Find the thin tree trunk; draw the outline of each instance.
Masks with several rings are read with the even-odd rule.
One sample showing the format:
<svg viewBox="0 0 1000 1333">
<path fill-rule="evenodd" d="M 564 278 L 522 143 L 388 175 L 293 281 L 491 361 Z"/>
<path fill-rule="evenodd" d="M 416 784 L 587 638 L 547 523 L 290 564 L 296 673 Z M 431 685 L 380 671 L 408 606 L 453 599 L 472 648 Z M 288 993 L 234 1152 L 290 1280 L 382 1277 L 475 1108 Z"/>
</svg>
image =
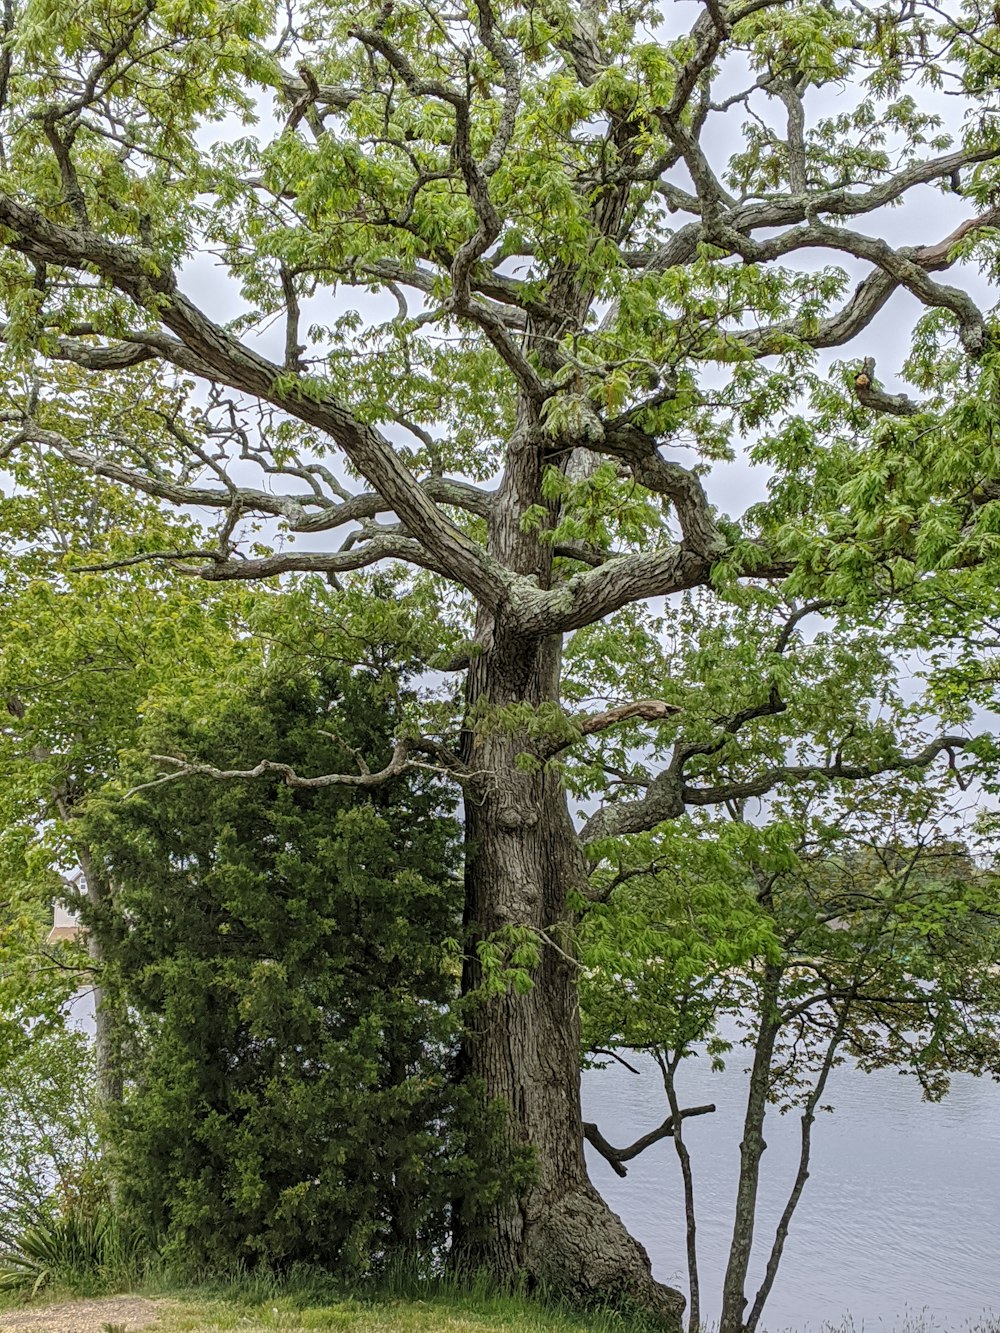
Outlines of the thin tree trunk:
<svg viewBox="0 0 1000 1333">
<path fill-rule="evenodd" d="M 776 1003 L 782 968 L 766 963 L 762 985 L 761 1015 L 755 1043 L 742 1142 L 740 1146 L 741 1160 L 732 1240 L 724 1282 L 720 1333 L 742 1333 L 744 1309 L 747 1303 L 745 1289 L 753 1242 L 761 1158 L 767 1146 L 763 1136 L 772 1058 L 779 1027 Z"/>
<path fill-rule="evenodd" d="M 811 1135 L 816 1109 L 822 1096 L 843 1036 L 851 1002 L 845 1002 L 828 1047 L 815 1085 L 806 1102 L 801 1120 L 801 1137 L 798 1169 L 790 1194 L 776 1228 L 774 1239 L 763 1279 L 746 1322 L 747 1333 L 754 1333 L 775 1280 L 792 1218 L 808 1178 L 811 1149 Z"/>
<path fill-rule="evenodd" d="M 685 1215 L 685 1232 L 689 1290 L 688 1307 L 688 1333 L 698 1333 L 701 1324 L 700 1309 L 700 1284 L 697 1254 L 697 1235 L 693 1173 L 690 1153 L 683 1139 L 683 1119 L 676 1093 L 675 1076 L 680 1057 L 677 1053 L 672 1060 L 657 1051 L 657 1058 L 663 1077 L 664 1087 L 673 1121 L 673 1140 L 682 1175 Z"/>
<path fill-rule="evenodd" d="M 98 916 L 109 901 L 110 891 L 107 881 L 89 847 L 77 840 L 76 849 L 86 886 L 87 897 L 97 919 L 87 932 L 87 944 L 94 977 L 93 993 L 94 999 L 96 1080 L 98 1101 L 105 1107 L 120 1104 L 124 1094 L 123 1061 L 123 1018 L 118 1000 L 108 992 L 102 977 L 104 963 Z"/>
</svg>

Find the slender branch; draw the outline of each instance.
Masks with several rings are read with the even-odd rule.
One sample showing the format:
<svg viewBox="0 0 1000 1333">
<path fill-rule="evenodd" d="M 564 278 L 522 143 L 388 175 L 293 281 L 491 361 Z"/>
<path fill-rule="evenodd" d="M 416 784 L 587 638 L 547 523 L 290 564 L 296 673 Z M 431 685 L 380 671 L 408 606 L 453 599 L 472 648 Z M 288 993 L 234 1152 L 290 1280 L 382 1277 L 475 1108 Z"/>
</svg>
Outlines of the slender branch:
<svg viewBox="0 0 1000 1333">
<path fill-rule="evenodd" d="M 647 831 L 667 821 L 681 817 L 689 806 L 719 806 L 765 795 L 784 782 L 866 780 L 886 773 L 926 768 L 942 753 L 948 756 L 950 767 L 956 767 L 956 755 L 969 746 L 970 738 L 946 734 L 935 739 L 913 755 L 888 758 L 869 765 L 844 763 L 839 756 L 830 764 L 776 765 L 750 778 L 703 787 L 686 784 L 673 766 L 664 770 L 653 779 L 644 797 L 603 806 L 586 821 L 579 834 L 586 845 L 609 837 Z"/>
<path fill-rule="evenodd" d="M 843 763 L 839 756 L 831 764 L 778 765 L 764 771 L 753 778 L 701 788 L 684 785 L 681 796 L 686 805 L 712 805 L 764 795 L 782 782 L 864 780 L 886 773 L 926 768 L 943 752 L 954 764 L 956 752 L 964 750 L 970 744 L 970 738 L 954 735 L 945 735 L 930 742 L 914 755 L 894 757 L 868 765 Z"/>
<path fill-rule="evenodd" d="M 630 1071 L 634 1075 L 641 1076 L 641 1071 L 625 1059 L 618 1053 L 611 1049 L 599 1047 L 592 1048 L 592 1054 L 608 1057 L 614 1060 Z"/>
<path fill-rule="evenodd" d="M 609 1163 L 619 1176 L 624 1177 L 628 1174 L 624 1163 L 633 1159 L 662 1139 L 673 1136 L 675 1121 L 672 1114 L 666 1118 L 660 1126 L 637 1139 L 634 1143 L 624 1148 L 615 1148 L 603 1135 L 596 1124 L 592 1122 L 584 1122 L 583 1127 L 584 1137 Z M 717 1109 L 713 1103 L 690 1108 L 685 1108 L 680 1111 L 680 1119 L 712 1113 Z"/>
</svg>

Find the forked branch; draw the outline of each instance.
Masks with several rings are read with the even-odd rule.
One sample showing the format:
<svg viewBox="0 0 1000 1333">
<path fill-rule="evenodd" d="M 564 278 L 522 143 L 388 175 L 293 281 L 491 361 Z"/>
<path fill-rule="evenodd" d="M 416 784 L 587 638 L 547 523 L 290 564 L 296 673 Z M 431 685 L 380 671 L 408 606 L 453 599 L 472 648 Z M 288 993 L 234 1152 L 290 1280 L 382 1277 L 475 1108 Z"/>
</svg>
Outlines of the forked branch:
<svg viewBox="0 0 1000 1333">
<path fill-rule="evenodd" d="M 624 1177 L 628 1174 L 625 1163 L 632 1160 L 657 1142 L 674 1135 L 676 1122 L 674 1116 L 670 1115 L 655 1129 L 642 1136 L 629 1146 L 617 1149 L 603 1136 L 595 1122 L 583 1122 L 584 1138 L 606 1159 L 618 1176 Z M 713 1103 L 680 1110 L 681 1119 L 713 1113 L 717 1108 Z"/>
<path fill-rule="evenodd" d="M 126 794 L 126 798 L 146 790 L 191 777 L 202 776 L 219 781 L 245 781 L 254 780 L 273 774 L 289 787 L 312 790 L 338 786 L 368 790 L 382 786 L 408 770 L 419 769 L 446 774 L 453 777 L 472 777 L 463 764 L 445 747 L 431 741 L 400 738 L 395 744 L 391 758 L 383 768 L 372 772 L 364 761 L 358 760 L 359 771 L 354 773 L 331 773 L 312 776 L 301 775 L 289 764 L 264 758 L 251 769 L 223 769 L 213 765 L 175 756 L 156 754 L 149 756 L 152 760 L 172 770 L 151 780 L 132 787 Z M 415 759 L 414 753 L 429 753 L 437 759 L 436 763 Z"/>
</svg>

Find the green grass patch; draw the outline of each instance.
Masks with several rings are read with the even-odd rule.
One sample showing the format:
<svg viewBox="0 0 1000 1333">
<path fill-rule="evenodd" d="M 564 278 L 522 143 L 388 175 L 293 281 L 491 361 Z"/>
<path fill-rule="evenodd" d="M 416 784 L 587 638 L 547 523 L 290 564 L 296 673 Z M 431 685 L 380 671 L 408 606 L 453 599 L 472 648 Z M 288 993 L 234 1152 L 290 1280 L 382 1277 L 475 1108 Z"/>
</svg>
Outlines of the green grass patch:
<svg viewBox="0 0 1000 1333">
<path fill-rule="evenodd" d="M 635 1326 L 613 1315 L 577 1316 L 517 1297 L 463 1298 L 457 1295 L 449 1300 L 437 1295 L 428 1299 L 374 1300 L 344 1298 L 321 1304 L 301 1304 L 297 1299 L 284 1297 L 257 1303 L 222 1299 L 179 1302 L 159 1325 L 167 1333 L 282 1333 L 286 1330 L 334 1330 L 343 1333 L 493 1333 L 497 1330 L 516 1333 L 623 1333 Z"/>
<path fill-rule="evenodd" d="M 497 1330 L 513 1333 L 649 1333 L 652 1324 L 610 1311 L 579 1315 L 553 1302 L 535 1300 L 523 1295 L 499 1293 L 483 1280 L 461 1281 L 447 1277 L 419 1280 L 400 1274 L 362 1293 L 346 1294 L 320 1275 L 284 1283 L 262 1276 L 250 1276 L 227 1283 L 210 1283 L 186 1288 L 154 1287 L 146 1293 L 166 1298 L 170 1306 L 160 1326 L 167 1333 L 282 1333 L 286 1330 L 335 1330 L 346 1333 L 490 1333 Z"/>
</svg>

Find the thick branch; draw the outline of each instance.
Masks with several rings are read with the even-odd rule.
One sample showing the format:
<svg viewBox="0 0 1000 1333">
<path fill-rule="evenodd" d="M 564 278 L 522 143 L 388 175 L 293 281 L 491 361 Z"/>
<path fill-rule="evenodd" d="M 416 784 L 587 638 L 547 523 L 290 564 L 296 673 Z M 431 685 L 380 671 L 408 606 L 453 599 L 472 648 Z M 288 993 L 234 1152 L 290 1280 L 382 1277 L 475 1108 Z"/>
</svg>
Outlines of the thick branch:
<svg viewBox="0 0 1000 1333">
<path fill-rule="evenodd" d="M 317 82 L 307 67 L 303 67 L 301 73 L 297 74 L 282 69 L 280 73 L 282 92 L 295 109 L 304 103 L 336 110 L 344 110 L 361 98 L 362 92 L 342 85 L 322 84 Z"/>
<path fill-rule="evenodd" d="M 860 404 L 865 407 L 878 412 L 904 416 L 914 415 L 920 411 L 920 405 L 905 394 L 891 394 L 878 387 L 874 382 L 875 358 L 866 356 L 854 382 L 855 393 Z"/>
<path fill-rule="evenodd" d="M 632 602 L 689 589 L 705 583 L 710 575 L 712 560 L 694 553 L 679 544 L 657 552 L 624 556 L 610 560 L 595 569 L 574 575 L 553 591 L 540 591 L 524 583 L 511 588 L 511 602 L 521 631 L 530 636 L 569 631 L 595 622 Z"/>
<path fill-rule="evenodd" d="M 154 263 L 145 253 L 53 222 L 5 194 L 0 194 L 0 223 L 14 234 L 13 247 L 41 262 L 81 269 L 93 268 L 143 308 L 155 308 L 159 318 L 205 371 L 222 383 L 265 400 L 329 434 L 421 542 L 436 566 L 471 590 L 485 605 L 495 607 L 506 592 L 506 579 L 475 543 L 455 526 L 420 487 L 391 444 L 374 426 L 363 423 L 326 392 L 307 391 L 299 379 L 289 388 L 280 388 L 282 370 L 212 321 L 179 291 L 173 272 Z"/>
<path fill-rule="evenodd" d="M 982 313 L 968 294 L 959 288 L 934 281 L 928 273 L 948 267 L 950 252 L 958 241 L 977 228 L 994 225 L 1000 218 L 999 208 L 965 223 L 943 242 L 928 246 L 893 249 L 885 240 L 821 222 L 812 214 L 808 222 L 765 241 L 756 241 L 727 221 L 716 219 L 708 230 L 710 237 L 751 263 L 767 263 L 804 248 L 825 248 L 843 252 L 868 261 L 884 272 L 894 285 L 907 288 L 926 305 L 950 309 L 958 317 L 960 337 L 967 351 L 974 355 L 982 352 L 986 339 L 985 325 Z M 786 322 L 777 329 L 792 331 L 799 326 Z M 758 339 L 773 334 L 773 330 L 763 330 L 754 336 Z M 802 335 L 805 341 L 812 342 L 804 329 Z"/>
</svg>

